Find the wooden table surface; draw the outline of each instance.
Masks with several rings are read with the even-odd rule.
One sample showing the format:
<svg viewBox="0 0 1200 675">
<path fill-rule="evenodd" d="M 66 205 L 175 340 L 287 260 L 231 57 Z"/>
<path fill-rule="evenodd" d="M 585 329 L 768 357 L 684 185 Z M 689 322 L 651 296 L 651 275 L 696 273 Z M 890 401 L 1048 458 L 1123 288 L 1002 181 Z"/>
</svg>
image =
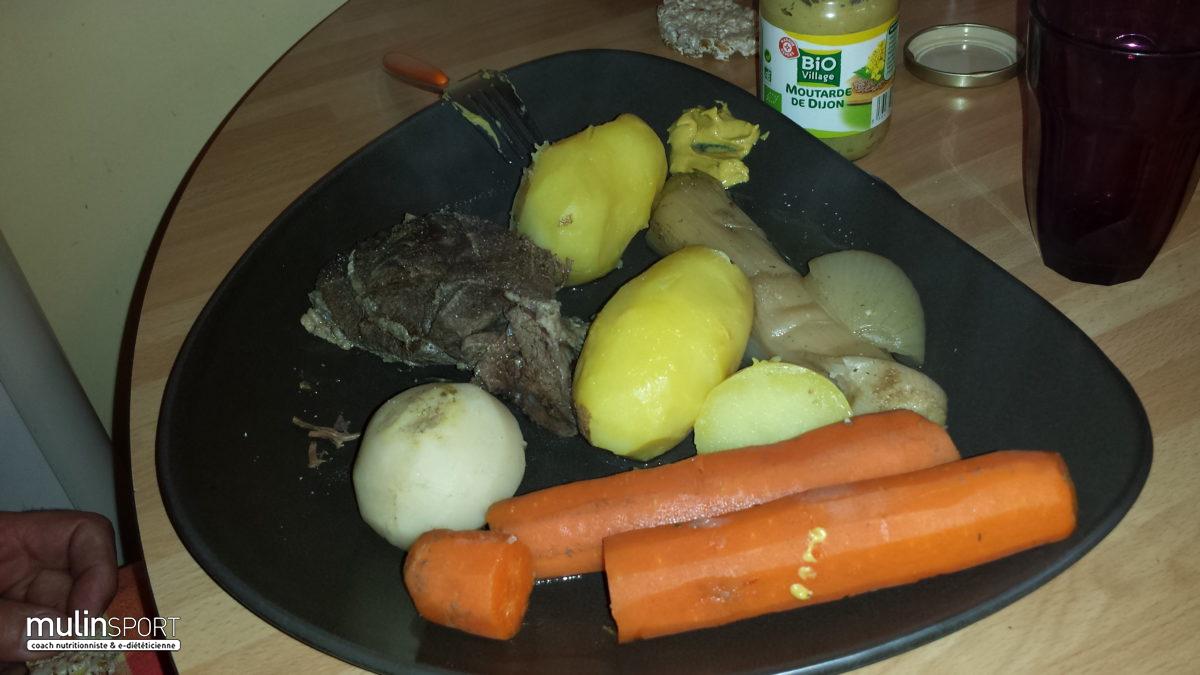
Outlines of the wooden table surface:
<svg viewBox="0 0 1200 675">
<path fill-rule="evenodd" d="M 1129 515 L 1095 550 L 1046 586 L 996 614 L 940 640 L 867 668 L 863 672 L 1180 672 L 1197 668 L 1200 627 L 1200 520 L 1194 506 L 1200 469 L 1200 206 L 1194 199 L 1154 266 L 1143 279 L 1111 288 L 1074 284 L 1041 265 L 1025 213 L 1020 168 L 1020 101 L 1017 81 L 975 91 L 940 88 L 917 80 L 901 67 L 895 93 L 894 121 L 887 141 L 859 165 L 890 183 L 900 194 L 1053 303 L 1087 332 L 1130 379 L 1149 413 L 1156 458 L 1147 485 Z M 506 68 L 557 51 L 599 47 L 642 51 L 687 61 L 752 91 L 755 79 L 753 60 L 688 60 L 669 51 L 658 39 L 654 0 L 458 1 L 351 0 L 299 42 L 252 90 L 217 133 L 198 163 L 166 227 L 153 264 L 138 327 L 131 383 L 131 447 L 138 520 L 159 613 L 180 618 L 178 665 L 183 672 L 342 672 L 354 669 L 283 634 L 257 618 L 217 587 L 186 552 L 164 513 L 154 470 L 155 429 L 164 385 L 183 338 L 213 290 L 250 243 L 303 190 L 367 141 L 434 100 L 430 94 L 399 84 L 379 68 L 382 53 L 398 47 L 438 64 L 454 79 L 484 67 Z M 1017 14 L 1012 0 L 904 0 L 901 17 L 902 34 L 946 21 L 973 21 L 1013 28 Z"/>
</svg>

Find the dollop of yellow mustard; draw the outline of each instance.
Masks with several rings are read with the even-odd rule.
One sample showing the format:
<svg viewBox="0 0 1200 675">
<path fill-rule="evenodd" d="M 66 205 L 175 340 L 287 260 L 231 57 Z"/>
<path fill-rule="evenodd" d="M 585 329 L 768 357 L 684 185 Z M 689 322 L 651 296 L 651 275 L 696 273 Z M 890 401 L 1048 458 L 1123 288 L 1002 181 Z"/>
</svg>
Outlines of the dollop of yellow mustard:
<svg viewBox="0 0 1200 675">
<path fill-rule="evenodd" d="M 686 110 L 668 129 L 668 142 L 670 146 L 670 162 L 669 169 L 672 174 L 699 171 L 716 178 L 725 188 L 749 181 L 749 170 L 743 160 L 760 137 L 759 126 L 736 118 L 730 112 L 727 104 L 718 101 L 716 106 L 708 108 L 697 107 Z"/>
<path fill-rule="evenodd" d="M 479 115 L 472 112 L 464 107 L 460 104 L 444 96 L 445 100 L 449 102 L 459 114 L 463 116 L 467 121 L 484 131 L 499 150 L 500 147 L 498 137 L 491 123 L 486 119 Z"/>
<path fill-rule="evenodd" d="M 798 583 L 794 583 L 789 587 L 789 591 L 792 596 L 798 600 L 805 601 L 811 599 L 813 595 L 812 591 L 803 585 Z"/>
<path fill-rule="evenodd" d="M 810 530 L 807 537 L 807 546 L 805 551 L 802 556 L 802 560 L 811 563 L 816 563 L 815 552 L 815 545 L 825 542 L 827 535 L 826 529 L 819 527 L 815 527 Z"/>
</svg>

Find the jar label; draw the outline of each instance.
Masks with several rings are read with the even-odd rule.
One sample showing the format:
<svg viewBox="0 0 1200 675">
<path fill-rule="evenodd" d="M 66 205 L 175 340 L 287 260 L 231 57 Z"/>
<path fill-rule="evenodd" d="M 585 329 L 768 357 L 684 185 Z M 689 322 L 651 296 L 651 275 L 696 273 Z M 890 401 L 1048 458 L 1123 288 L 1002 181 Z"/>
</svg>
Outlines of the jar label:
<svg viewBox="0 0 1200 675">
<path fill-rule="evenodd" d="M 891 89 L 895 76 L 898 35 L 898 21 L 894 16 L 890 21 L 860 32 L 840 35 L 810 35 L 789 32 L 772 24 L 764 18 L 761 22 L 762 67 L 761 99 L 774 109 L 781 112 L 819 139 L 855 135 L 880 125 L 889 117 L 891 110 Z"/>
</svg>

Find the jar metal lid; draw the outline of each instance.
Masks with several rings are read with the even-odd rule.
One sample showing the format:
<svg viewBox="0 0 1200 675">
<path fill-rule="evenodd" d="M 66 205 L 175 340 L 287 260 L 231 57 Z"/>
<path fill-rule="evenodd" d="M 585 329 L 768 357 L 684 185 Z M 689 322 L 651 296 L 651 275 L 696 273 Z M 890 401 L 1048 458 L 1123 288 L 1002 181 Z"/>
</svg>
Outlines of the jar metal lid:
<svg viewBox="0 0 1200 675">
<path fill-rule="evenodd" d="M 904 56 L 906 67 L 918 78 L 942 86 L 962 88 L 989 86 L 1008 80 L 1017 73 L 1023 59 L 1023 50 L 1013 34 L 993 26 L 969 23 L 934 26 L 921 30 L 909 38 L 905 45 Z"/>
</svg>

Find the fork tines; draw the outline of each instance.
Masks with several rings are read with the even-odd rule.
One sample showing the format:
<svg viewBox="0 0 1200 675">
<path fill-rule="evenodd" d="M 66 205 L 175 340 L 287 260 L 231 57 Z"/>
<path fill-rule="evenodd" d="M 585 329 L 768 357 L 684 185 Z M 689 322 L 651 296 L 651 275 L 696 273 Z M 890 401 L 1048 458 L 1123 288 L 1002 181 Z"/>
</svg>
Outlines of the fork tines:
<svg viewBox="0 0 1200 675">
<path fill-rule="evenodd" d="M 508 162 L 523 165 L 528 164 L 536 144 L 544 140 L 512 84 L 502 72 L 490 70 L 482 70 L 452 85 L 444 94 L 447 100 L 480 117 L 492 127 L 492 135 L 481 127 L 480 131 L 496 144 L 498 151 Z"/>
</svg>

